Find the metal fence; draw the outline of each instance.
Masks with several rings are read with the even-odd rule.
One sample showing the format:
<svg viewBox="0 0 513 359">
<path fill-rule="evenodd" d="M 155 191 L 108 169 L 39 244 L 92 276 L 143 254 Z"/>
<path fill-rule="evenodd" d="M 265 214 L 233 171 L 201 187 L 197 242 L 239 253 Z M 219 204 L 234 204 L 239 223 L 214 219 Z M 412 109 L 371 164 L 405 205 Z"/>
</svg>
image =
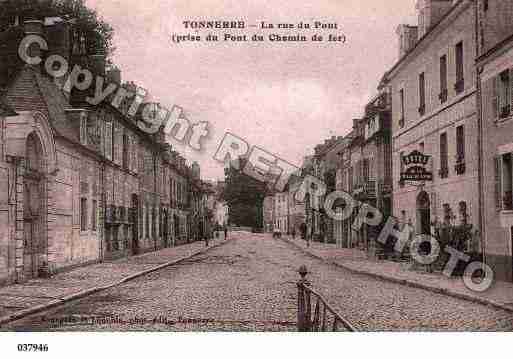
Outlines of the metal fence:
<svg viewBox="0 0 513 359">
<path fill-rule="evenodd" d="M 324 297 L 313 289 L 310 284 L 306 279 L 307 270 L 306 266 L 301 266 L 299 270 L 301 277 L 297 284 L 298 292 L 298 298 L 297 329 L 301 332 L 329 332 L 345 331 L 354 332 L 358 330 L 346 319 L 339 314 L 329 305 Z M 315 305 L 312 313 L 312 307 L 315 302 Z"/>
</svg>

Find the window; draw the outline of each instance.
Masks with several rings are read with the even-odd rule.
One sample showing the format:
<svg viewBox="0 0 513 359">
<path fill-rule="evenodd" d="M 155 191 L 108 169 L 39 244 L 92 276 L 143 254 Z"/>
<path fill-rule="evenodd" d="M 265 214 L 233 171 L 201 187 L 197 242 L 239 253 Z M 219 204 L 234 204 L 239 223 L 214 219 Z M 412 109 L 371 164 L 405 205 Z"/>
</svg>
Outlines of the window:
<svg viewBox="0 0 513 359">
<path fill-rule="evenodd" d="M 442 104 L 446 102 L 448 97 L 447 78 L 447 55 L 443 55 L 440 59 L 440 91 L 439 98 Z"/>
<path fill-rule="evenodd" d="M 424 72 L 419 75 L 419 107 L 418 111 L 421 116 L 425 114 L 426 106 L 426 102 L 425 81 L 425 76 Z"/>
<path fill-rule="evenodd" d="M 92 231 L 96 232 L 97 228 L 97 201 L 93 199 L 92 204 L 91 223 L 91 227 Z"/>
<path fill-rule="evenodd" d="M 405 96 L 404 89 L 401 89 L 399 92 L 400 104 L 400 114 L 399 127 L 403 128 L 405 120 Z"/>
<path fill-rule="evenodd" d="M 456 167 L 455 169 L 457 174 L 463 174 L 465 171 L 465 136 L 464 127 L 463 125 L 456 127 L 456 145 L 457 149 L 456 162 Z"/>
<path fill-rule="evenodd" d="M 499 87 L 498 92 L 499 97 L 498 98 L 498 107 L 499 115 L 501 119 L 505 118 L 509 116 L 511 112 L 511 80 L 510 71 L 506 70 L 499 75 L 499 79 L 498 83 Z"/>
<path fill-rule="evenodd" d="M 110 121 L 106 122 L 105 121 L 105 126 L 104 153 L 106 158 L 110 160 L 112 160 L 113 156 L 113 123 Z"/>
<path fill-rule="evenodd" d="M 460 222 L 463 225 L 467 225 L 468 223 L 468 219 L 469 217 L 467 207 L 467 203 L 463 201 L 462 200 L 459 204 Z"/>
<path fill-rule="evenodd" d="M 495 170 L 496 203 L 498 210 L 513 210 L 513 188 L 512 184 L 513 175 L 512 154 L 508 153 L 503 155 L 496 157 Z"/>
<path fill-rule="evenodd" d="M 130 139 L 128 135 L 124 134 L 123 137 L 123 151 L 122 160 L 123 168 L 128 169 L 130 169 L 130 158 L 129 160 L 130 152 Z"/>
<path fill-rule="evenodd" d="M 400 174 L 404 173 L 404 164 L 403 160 L 404 156 L 404 152 L 400 152 L 399 156 L 400 168 Z M 404 182 L 400 180 L 399 183 L 402 188 L 404 186 Z"/>
<path fill-rule="evenodd" d="M 445 203 L 444 205 L 443 203 L 443 223 L 447 225 L 450 225 L 452 221 L 453 217 L 452 210 L 449 204 Z"/>
<path fill-rule="evenodd" d="M 351 193 L 353 190 L 353 167 L 349 167 L 348 172 L 348 188 Z"/>
<path fill-rule="evenodd" d="M 463 42 L 459 42 L 455 47 L 456 69 L 456 77 L 455 90 L 457 94 L 461 93 L 463 91 L 464 87 L 464 75 L 463 52 Z"/>
<path fill-rule="evenodd" d="M 447 178 L 448 176 L 448 151 L 447 134 L 443 132 L 440 136 L 440 170 L 439 174 L 441 178 Z"/>
<path fill-rule="evenodd" d="M 88 215 L 87 206 L 87 198 L 81 198 L 80 201 L 80 225 L 81 231 L 87 231 L 87 227 L 88 223 L 87 222 Z"/>
<path fill-rule="evenodd" d="M 83 146 L 88 144 L 88 117 L 86 113 L 82 112 L 80 115 L 80 142 Z"/>
</svg>

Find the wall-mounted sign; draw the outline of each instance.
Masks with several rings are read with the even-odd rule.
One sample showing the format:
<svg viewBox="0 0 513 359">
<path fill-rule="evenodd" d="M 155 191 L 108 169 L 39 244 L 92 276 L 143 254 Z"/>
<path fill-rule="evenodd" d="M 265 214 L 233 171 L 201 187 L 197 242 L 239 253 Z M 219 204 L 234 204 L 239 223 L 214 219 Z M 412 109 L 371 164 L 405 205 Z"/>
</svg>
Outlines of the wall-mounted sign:
<svg viewBox="0 0 513 359">
<path fill-rule="evenodd" d="M 432 172 L 427 171 L 426 167 L 428 164 L 430 156 L 422 154 L 420 151 L 414 150 L 408 155 L 403 157 L 402 160 L 405 169 L 400 175 L 402 181 L 433 181 L 433 176 Z"/>
</svg>

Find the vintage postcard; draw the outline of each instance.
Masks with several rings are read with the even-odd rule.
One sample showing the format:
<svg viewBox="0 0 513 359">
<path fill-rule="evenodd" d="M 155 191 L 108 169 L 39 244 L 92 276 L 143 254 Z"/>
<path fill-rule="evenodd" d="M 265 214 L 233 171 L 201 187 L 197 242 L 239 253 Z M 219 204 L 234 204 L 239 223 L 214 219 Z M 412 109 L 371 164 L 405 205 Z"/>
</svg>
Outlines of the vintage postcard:
<svg viewBox="0 0 513 359">
<path fill-rule="evenodd" d="M 222 332 L 341 332 L 358 339 L 360 332 L 513 332 L 513 4 L 511 0 L 286 0 L 282 1 L 172 0 L 0 0 L 0 329 L 6 336 L 18 333 L 54 333 L 201 332 L 206 335 Z M 52 343 L 11 338 L 13 352 L 52 353 Z"/>
</svg>

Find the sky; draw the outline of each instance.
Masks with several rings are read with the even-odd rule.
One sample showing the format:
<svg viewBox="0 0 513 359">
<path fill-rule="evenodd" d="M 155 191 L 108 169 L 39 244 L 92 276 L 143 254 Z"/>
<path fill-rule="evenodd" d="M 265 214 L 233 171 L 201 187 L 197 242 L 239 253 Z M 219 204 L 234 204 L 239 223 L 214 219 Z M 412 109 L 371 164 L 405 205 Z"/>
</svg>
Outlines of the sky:
<svg viewBox="0 0 513 359">
<path fill-rule="evenodd" d="M 132 81 L 149 90 L 152 99 L 170 109 L 175 105 L 180 106 L 191 123 L 208 121 L 210 136 L 203 141 L 203 150 L 198 152 L 177 141 L 170 144 L 190 161 L 199 161 L 203 179 L 223 179 L 223 165 L 212 159 L 227 131 L 244 139 L 252 146 L 258 146 L 299 167 L 304 156 L 311 154 L 315 146 L 331 136 L 343 136 L 351 130 L 352 119 L 362 116 L 364 106 L 375 93 L 380 77 L 397 61 L 398 43 L 395 28 L 401 23 L 416 24 L 415 0 L 372 1 L 368 0 L 236 0 L 156 0 L 145 2 L 138 0 L 87 0 L 87 4 L 96 10 L 115 29 L 113 62 L 122 70 L 122 81 Z M 315 22 L 338 23 L 338 30 L 305 31 L 308 36 L 316 32 L 323 34 L 345 34 L 347 43 L 265 43 L 192 42 L 177 44 L 170 41 L 171 34 L 195 34 L 193 30 L 186 30 L 182 22 L 188 20 L 244 20 L 247 24 Z M 264 33 L 296 34 L 299 30 L 262 30 L 251 28 L 244 33 Z M 200 30 L 197 34 L 205 36 L 208 31 Z"/>
</svg>

